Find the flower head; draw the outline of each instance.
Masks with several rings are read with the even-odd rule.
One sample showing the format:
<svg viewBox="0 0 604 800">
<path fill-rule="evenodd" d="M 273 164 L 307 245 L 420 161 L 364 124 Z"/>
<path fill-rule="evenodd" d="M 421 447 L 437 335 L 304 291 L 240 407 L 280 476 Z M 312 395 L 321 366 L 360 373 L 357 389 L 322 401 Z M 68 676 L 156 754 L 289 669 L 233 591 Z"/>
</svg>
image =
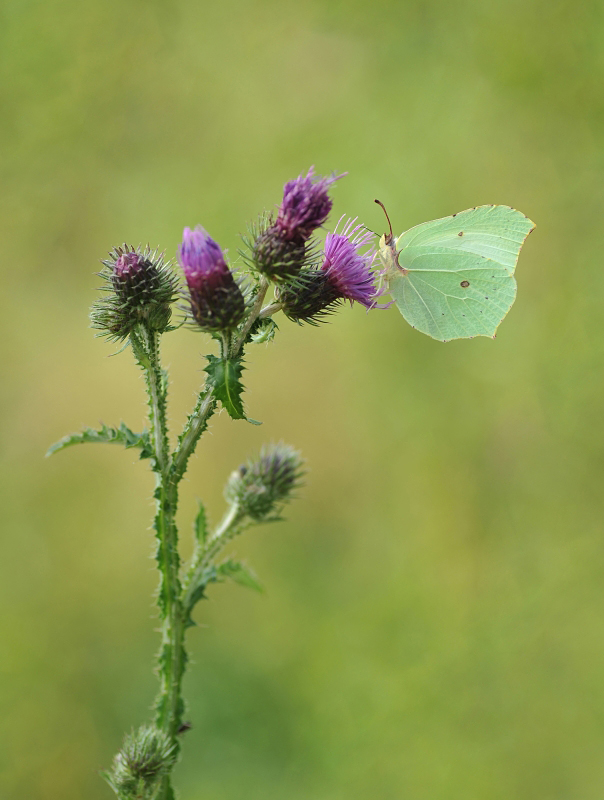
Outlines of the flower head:
<svg viewBox="0 0 604 800">
<path fill-rule="evenodd" d="M 295 179 L 285 184 L 284 189 L 283 199 L 278 211 L 276 225 L 282 238 L 287 241 L 296 240 L 306 240 L 319 227 L 325 222 L 332 207 L 332 201 L 328 194 L 328 190 L 332 184 L 342 176 L 321 177 L 315 175 L 313 166 L 306 175 L 302 174 Z"/>
<path fill-rule="evenodd" d="M 368 308 L 376 307 L 375 299 L 384 292 L 376 290 L 372 268 L 375 257 L 374 247 L 362 254 L 362 249 L 372 242 L 373 234 L 360 225 L 354 225 L 356 220 L 349 220 L 343 228 L 341 233 L 329 233 L 326 237 L 323 263 L 320 269 L 325 272 L 330 283 L 342 298 L 357 302 Z"/>
<path fill-rule="evenodd" d="M 94 304 L 91 313 L 92 326 L 116 341 L 124 339 L 141 323 L 151 330 L 161 333 L 168 329 L 171 313 L 170 305 L 176 297 L 176 279 L 169 263 L 165 263 L 163 255 L 147 247 L 142 250 L 125 244 L 112 250 L 108 259 L 103 261 L 104 268 L 99 274 L 104 280 L 103 291 L 107 292 L 106 296 Z"/>
<path fill-rule="evenodd" d="M 199 226 L 192 230 L 188 227 L 184 228 L 183 239 L 178 252 L 178 260 L 183 269 L 188 287 L 191 310 L 194 319 L 202 329 L 211 332 L 227 330 L 236 326 L 241 320 L 245 311 L 245 304 L 242 292 L 227 265 L 221 248 L 207 233 L 204 229 Z"/>
<path fill-rule="evenodd" d="M 373 235 L 360 225 L 355 225 L 355 220 L 349 220 L 340 233 L 329 233 L 326 237 L 322 266 L 302 269 L 296 278 L 278 287 L 278 298 L 287 317 L 297 322 L 317 323 L 325 316 L 333 312 L 342 300 L 356 301 L 368 308 L 383 308 L 387 306 L 376 304 L 376 300 L 384 291 L 376 289 L 372 268 L 375 256 L 374 247 L 362 253 L 365 247 L 371 243 Z"/>
<path fill-rule="evenodd" d="M 280 283 L 293 279 L 312 262 L 315 252 L 313 245 L 309 240 L 315 230 L 324 223 L 332 207 L 332 202 L 327 192 L 332 184 L 342 176 L 321 177 L 315 175 L 312 166 L 307 174 L 303 174 L 285 184 L 282 202 L 279 207 L 276 219 L 271 216 L 263 218 L 258 228 L 252 231 L 253 239 L 249 245 L 251 250 L 251 261 L 254 267 L 271 280 Z"/>
</svg>

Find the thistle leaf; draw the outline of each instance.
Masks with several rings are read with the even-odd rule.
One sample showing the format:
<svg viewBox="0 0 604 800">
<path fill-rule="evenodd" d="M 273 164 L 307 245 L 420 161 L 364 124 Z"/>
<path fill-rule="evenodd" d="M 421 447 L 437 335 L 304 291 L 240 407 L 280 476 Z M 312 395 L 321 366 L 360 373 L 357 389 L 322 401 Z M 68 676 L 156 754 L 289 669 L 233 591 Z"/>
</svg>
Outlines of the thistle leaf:
<svg viewBox="0 0 604 800">
<path fill-rule="evenodd" d="M 87 427 L 81 432 L 67 435 L 51 446 L 46 453 L 47 457 L 70 446 L 85 443 L 113 443 L 122 444 L 126 449 L 137 448 L 141 450 L 140 459 L 153 457 L 153 451 L 148 431 L 144 430 L 140 433 L 136 433 L 131 430 L 122 422 L 117 428 L 109 427 L 104 424 L 97 430 Z"/>
<path fill-rule="evenodd" d="M 199 499 L 198 501 L 198 511 L 194 521 L 194 533 L 197 541 L 201 546 L 205 541 L 209 532 L 208 530 L 207 517 L 204 505 Z"/>
<path fill-rule="evenodd" d="M 246 419 L 241 396 L 244 388 L 240 381 L 242 372 L 244 368 L 241 358 L 219 358 L 212 355 L 207 355 L 208 364 L 205 370 L 209 377 L 208 381 L 213 388 L 215 396 L 233 419 Z"/>
</svg>

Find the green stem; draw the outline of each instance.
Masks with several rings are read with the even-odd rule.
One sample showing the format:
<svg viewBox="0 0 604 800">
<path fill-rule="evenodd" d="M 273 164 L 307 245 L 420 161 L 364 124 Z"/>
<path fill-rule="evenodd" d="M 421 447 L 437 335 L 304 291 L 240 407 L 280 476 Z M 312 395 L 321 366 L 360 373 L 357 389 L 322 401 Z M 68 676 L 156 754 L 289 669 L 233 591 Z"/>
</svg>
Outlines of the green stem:
<svg viewBox="0 0 604 800">
<path fill-rule="evenodd" d="M 207 425 L 209 419 L 215 411 L 217 402 L 214 396 L 212 388 L 207 388 L 200 393 L 196 406 L 188 419 L 179 441 L 178 446 L 173 455 L 171 467 L 172 481 L 177 484 L 185 472 L 188 460 L 195 448 L 196 444 Z"/>
<path fill-rule="evenodd" d="M 204 579 L 204 572 L 225 545 L 241 531 L 241 525 L 246 516 L 240 510 L 238 504 L 233 504 L 212 536 L 208 539 L 204 545 L 197 548 L 183 584 L 183 608 L 187 616 L 191 613 L 196 602 L 196 594 Z"/>
<path fill-rule="evenodd" d="M 253 324 L 258 317 L 261 311 L 265 296 L 269 286 L 269 281 L 262 275 L 258 281 L 257 291 L 252 308 L 242 328 L 238 337 L 232 345 L 231 356 L 236 357 L 240 354 L 249 332 Z"/>
<path fill-rule="evenodd" d="M 171 478 L 166 407 L 167 403 L 167 387 L 162 373 L 159 354 L 159 336 L 154 332 L 145 329 L 139 337 L 133 337 L 133 350 L 144 370 L 147 384 L 150 426 L 154 455 L 156 513 L 154 524 L 157 542 L 156 558 L 160 572 L 160 584 L 158 594 L 159 613 L 162 622 L 160 650 L 158 656 L 160 688 L 156 704 L 157 714 L 156 721 L 177 746 L 177 733 L 182 721 L 183 703 L 181 697 L 181 683 L 186 663 L 186 653 L 184 647 L 184 621 L 181 598 L 181 587 L 179 575 L 180 561 L 178 550 L 178 535 L 175 519 L 177 504 L 177 483 Z M 169 776 L 164 777 L 157 800 L 169 800 L 173 795 Z"/>
</svg>

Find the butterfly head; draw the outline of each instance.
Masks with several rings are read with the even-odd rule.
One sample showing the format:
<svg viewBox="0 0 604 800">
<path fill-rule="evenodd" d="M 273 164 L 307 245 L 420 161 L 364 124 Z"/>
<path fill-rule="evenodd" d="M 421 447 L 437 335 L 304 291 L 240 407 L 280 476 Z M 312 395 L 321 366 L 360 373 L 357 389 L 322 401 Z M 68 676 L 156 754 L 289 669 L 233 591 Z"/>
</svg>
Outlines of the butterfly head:
<svg viewBox="0 0 604 800">
<path fill-rule="evenodd" d="M 384 210 L 389 227 L 389 231 L 383 234 L 380 239 L 379 246 L 380 257 L 385 268 L 385 274 L 387 278 L 388 272 L 393 272 L 400 268 L 398 266 L 398 254 L 396 248 L 396 241 L 393 235 L 392 226 L 387 212 L 383 203 L 376 199 L 375 202 Z"/>
</svg>

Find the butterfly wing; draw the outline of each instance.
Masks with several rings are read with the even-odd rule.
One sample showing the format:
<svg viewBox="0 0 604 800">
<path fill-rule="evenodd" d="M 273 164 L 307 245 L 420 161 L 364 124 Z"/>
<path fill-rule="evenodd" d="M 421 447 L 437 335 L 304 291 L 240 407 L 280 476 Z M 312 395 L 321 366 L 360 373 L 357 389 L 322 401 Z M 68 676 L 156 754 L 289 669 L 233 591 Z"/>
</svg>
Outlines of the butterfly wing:
<svg viewBox="0 0 604 800">
<path fill-rule="evenodd" d="M 396 241 L 400 269 L 388 274 L 389 289 L 395 303 L 407 321 L 415 328 L 440 341 L 478 336 L 493 336 L 515 300 L 516 288 L 514 273 L 520 248 L 535 224 L 520 212 L 507 206 L 491 205 L 467 210 L 448 217 L 421 224 L 403 233 Z"/>
</svg>

